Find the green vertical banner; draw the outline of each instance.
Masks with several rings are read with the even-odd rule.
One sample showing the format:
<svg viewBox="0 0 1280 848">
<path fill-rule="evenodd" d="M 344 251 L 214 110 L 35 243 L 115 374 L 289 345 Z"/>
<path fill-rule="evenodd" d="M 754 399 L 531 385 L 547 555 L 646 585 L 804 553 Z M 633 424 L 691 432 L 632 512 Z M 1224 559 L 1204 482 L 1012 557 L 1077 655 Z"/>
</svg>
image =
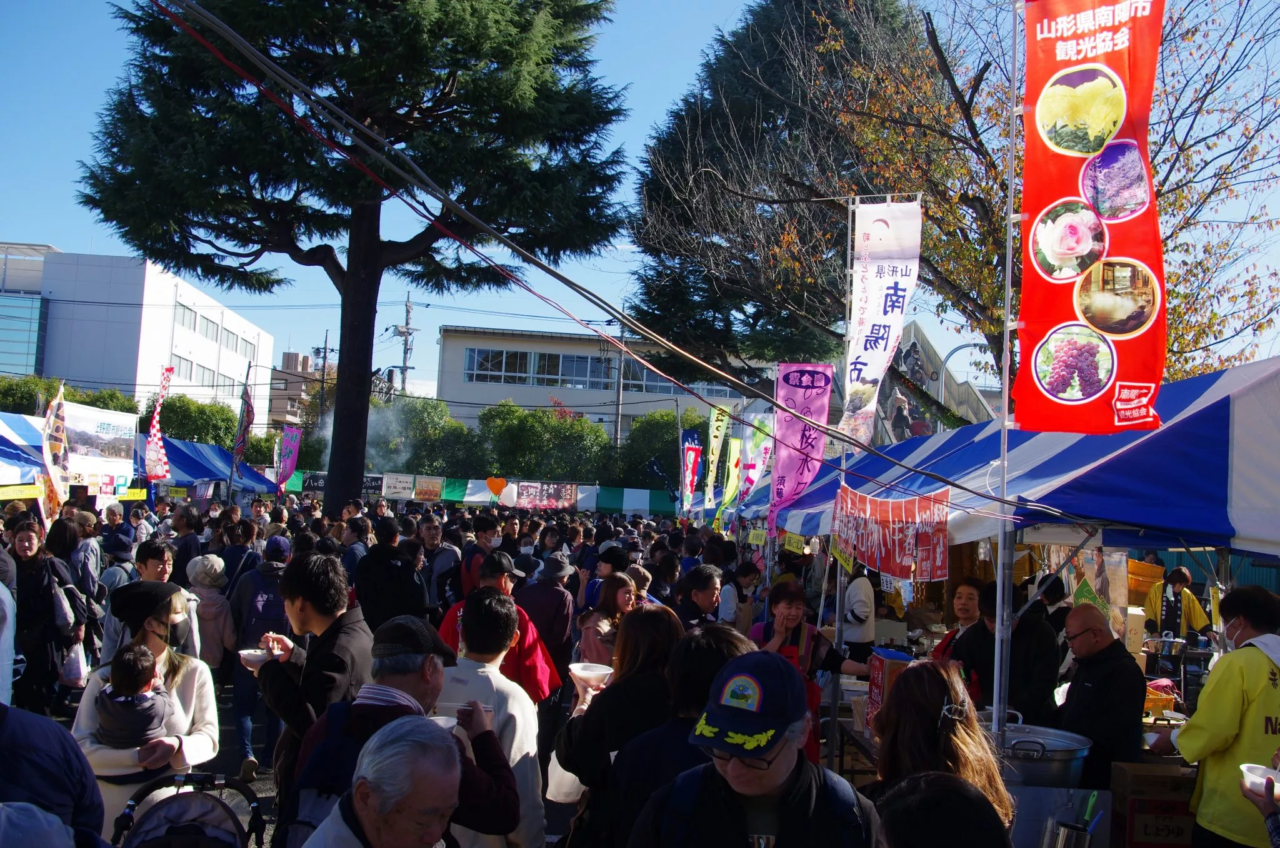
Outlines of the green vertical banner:
<svg viewBox="0 0 1280 848">
<path fill-rule="evenodd" d="M 741 469 L 741 457 L 742 439 L 736 438 L 730 438 L 728 442 L 727 467 L 727 472 L 722 501 L 716 511 L 713 527 L 717 532 L 722 532 L 721 521 L 721 515 L 727 504 L 734 503 L 738 492 Z"/>
<path fill-rule="evenodd" d="M 707 457 L 708 461 L 705 481 L 703 515 L 713 514 L 715 507 L 714 489 L 717 476 L 718 463 L 725 434 L 728 428 L 730 411 L 727 407 L 717 406 L 713 408 L 709 425 L 709 443 L 707 447 Z"/>
</svg>

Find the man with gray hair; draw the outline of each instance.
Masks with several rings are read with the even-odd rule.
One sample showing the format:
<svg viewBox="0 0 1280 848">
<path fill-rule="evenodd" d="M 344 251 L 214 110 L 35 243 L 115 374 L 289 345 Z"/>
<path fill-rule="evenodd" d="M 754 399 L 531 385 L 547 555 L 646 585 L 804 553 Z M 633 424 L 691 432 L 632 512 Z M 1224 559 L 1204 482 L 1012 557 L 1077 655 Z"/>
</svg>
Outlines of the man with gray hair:
<svg viewBox="0 0 1280 848">
<path fill-rule="evenodd" d="M 409 845 L 442 845 L 452 815 L 458 804 L 460 775 L 459 754 L 451 732 L 422 716 L 407 716 L 390 723 L 373 735 L 359 754 L 351 787 L 304 845 L 313 848 L 398 848 Z"/>
<path fill-rule="evenodd" d="M 296 784 L 287 798 L 281 800 L 277 832 L 287 844 L 298 844 L 328 816 L 340 797 L 349 789 L 362 746 L 380 729 L 407 716 L 428 716 L 435 713 L 446 669 L 455 665 L 457 656 L 430 625 L 413 616 L 399 616 L 383 624 L 373 635 L 372 682 L 361 687 L 354 702 L 334 702 L 306 734 L 299 753 Z M 461 740 L 456 740 L 460 753 L 459 804 L 452 820 L 459 826 L 490 835 L 504 835 L 519 825 L 520 805 L 516 779 L 493 726 L 492 714 L 473 700 L 464 710 L 452 709 L 470 742 L 475 761 L 465 755 Z M 444 838 L 447 847 L 459 844 L 448 832 Z"/>
</svg>

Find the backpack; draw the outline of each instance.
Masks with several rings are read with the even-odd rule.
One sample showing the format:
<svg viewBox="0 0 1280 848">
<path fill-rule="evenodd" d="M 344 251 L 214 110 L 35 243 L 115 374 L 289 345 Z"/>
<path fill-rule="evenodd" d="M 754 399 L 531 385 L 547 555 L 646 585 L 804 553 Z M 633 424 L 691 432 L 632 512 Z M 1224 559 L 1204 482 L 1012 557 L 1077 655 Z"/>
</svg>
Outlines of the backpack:
<svg viewBox="0 0 1280 848">
<path fill-rule="evenodd" d="M 849 783 L 837 774 L 824 768 L 824 778 L 820 791 L 819 804 L 825 802 L 840 820 L 838 830 L 841 836 L 839 848 L 872 848 L 875 842 L 862 807 L 862 801 Z M 669 802 L 662 821 L 662 844 L 668 848 L 680 848 L 685 844 L 686 826 L 695 814 L 704 771 L 715 767 L 709 764 L 681 773 L 673 782 Z"/>
<path fill-rule="evenodd" d="M 280 815 L 276 833 L 283 831 L 283 839 L 273 838 L 273 845 L 289 848 L 301 848 L 330 813 L 350 784 L 363 742 L 345 733 L 352 702 L 342 701 L 331 704 L 327 711 L 327 732 L 324 741 L 313 751 L 302 772 L 297 776 L 295 786 Z M 332 779 L 340 776 L 346 779 L 336 783 Z"/>
<path fill-rule="evenodd" d="M 284 601 L 279 590 L 279 577 L 269 578 L 255 567 L 247 576 L 254 588 L 251 604 L 251 611 L 245 620 L 240 638 L 240 644 L 257 647 L 263 635 L 269 632 L 284 634 L 288 632 L 289 625 L 284 606 Z"/>
</svg>

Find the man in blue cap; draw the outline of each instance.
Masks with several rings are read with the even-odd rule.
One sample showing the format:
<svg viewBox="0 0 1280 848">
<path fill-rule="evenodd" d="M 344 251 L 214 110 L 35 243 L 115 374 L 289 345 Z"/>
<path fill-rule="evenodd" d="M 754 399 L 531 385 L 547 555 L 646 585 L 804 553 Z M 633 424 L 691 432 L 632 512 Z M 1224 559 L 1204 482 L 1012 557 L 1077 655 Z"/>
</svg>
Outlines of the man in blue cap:
<svg viewBox="0 0 1280 848">
<path fill-rule="evenodd" d="M 722 845 L 767 848 L 814 845 L 873 848 L 879 823 L 873 806 L 838 775 L 809 762 L 802 752 L 811 724 L 803 680 L 790 662 L 777 653 L 752 652 L 730 660 L 715 678 L 707 706 L 690 735 L 690 743 L 703 747 L 712 763 L 684 772 L 650 799 L 631 833 L 629 848 Z"/>
</svg>

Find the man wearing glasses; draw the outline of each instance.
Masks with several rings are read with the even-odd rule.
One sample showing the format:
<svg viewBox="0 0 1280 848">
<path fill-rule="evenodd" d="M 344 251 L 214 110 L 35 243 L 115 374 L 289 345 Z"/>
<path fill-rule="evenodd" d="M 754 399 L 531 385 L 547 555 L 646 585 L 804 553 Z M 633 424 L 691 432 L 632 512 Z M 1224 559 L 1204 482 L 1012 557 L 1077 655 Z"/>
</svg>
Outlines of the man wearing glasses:
<svg viewBox="0 0 1280 848">
<path fill-rule="evenodd" d="M 1106 615 L 1096 606 L 1084 604 L 1074 608 L 1067 617 L 1063 635 L 1076 660 L 1076 671 L 1060 714 L 1060 729 L 1083 736 L 1094 742 L 1083 766 L 1081 788 L 1109 790 L 1112 762 L 1137 762 L 1141 759 L 1142 739 L 1142 720 L 1146 691 L 1146 681 L 1141 668 L 1111 631 Z"/>
<path fill-rule="evenodd" d="M 839 846 L 843 848 L 873 848 L 879 823 L 873 806 L 841 777 L 809 762 L 802 752 L 811 721 L 803 678 L 787 659 L 776 653 L 751 652 L 730 660 L 715 677 L 707 706 L 691 733 L 689 742 L 704 749 L 712 763 L 685 772 L 651 797 L 630 835 L 629 848 L 727 845 L 772 848 L 775 844 Z"/>
</svg>

